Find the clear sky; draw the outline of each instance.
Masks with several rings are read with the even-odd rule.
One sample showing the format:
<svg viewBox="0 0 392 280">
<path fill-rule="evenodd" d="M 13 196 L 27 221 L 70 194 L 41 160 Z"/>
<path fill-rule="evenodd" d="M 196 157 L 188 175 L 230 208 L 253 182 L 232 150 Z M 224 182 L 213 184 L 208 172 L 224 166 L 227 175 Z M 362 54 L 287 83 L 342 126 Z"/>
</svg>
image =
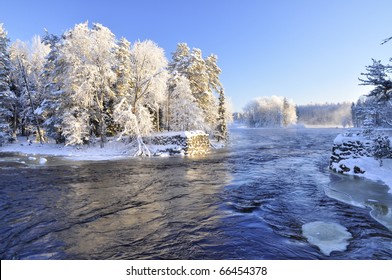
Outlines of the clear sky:
<svg viewBox="0 0 392 280">
<path fill-rule="evenodd" d="M 392 55 L 392 42 L 380 46 L 383 39 L 392 36 L 392 0 L 386 0 L 240 0 L 203 0 L 199 1 L 171 0 L 156 1 L 150 0 L 97 0 L 93 1 L 77 0 L 56 1 L 52 0 L 0 0 L 0 20 L 4 25 L 12 41 L 17 39 L 30 40 L 35 34 L 42 35 L 45 27 L 50 33 L 60 34 L 77 24 L 87 20 L 91 23 L 98 22 L 109 28 L 118 38 L 125 37 L 132 42 L 137 40 L 151 39 L 164 49 L 169 59 L 178 42 L 187 42 L 190 47 L 201 48 L 205 57 L 211 53 L 217 54 L 219 58 L 218 63 L 222 70 L 221 79 L 227 94 L 231 99 L 235 110 L 241 110 L 248 101 L 259 96 L 281 95 L 292 99 L 298 104 L 350 101 L 355 101 L 361 95 L 366 93 L 370 89 L 358 85 L 358 78 L 365 70 L 365 66 L 371 64 L 371 58 L 380 59 L 386 63 Z"/>
</svg>

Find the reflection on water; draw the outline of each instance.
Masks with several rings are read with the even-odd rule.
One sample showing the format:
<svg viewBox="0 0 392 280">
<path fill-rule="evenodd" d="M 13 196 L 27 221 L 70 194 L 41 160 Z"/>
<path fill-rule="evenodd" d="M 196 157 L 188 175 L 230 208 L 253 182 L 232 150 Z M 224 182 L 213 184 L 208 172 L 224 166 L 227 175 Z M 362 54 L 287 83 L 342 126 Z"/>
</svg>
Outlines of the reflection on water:
<svg viewBox="0 0 392 280">
<path fill-rule="evenodd" d="M 97 162 L 81 161 L 75 162 L 63 158 L 49 157 L 45 165 L 41 165 L 26 156 L 7 154 L 0 155 L 0 258 L 5 259 L 287 259 L 392 259 L 392 231 L 380 224 L 384 224 L 390 229 L 391 221 L 391 198 L 384 185 L 352 177 L 343 177 L 329 172 L 327 166 L 332 140 L 341 131 L 334 129 L 272 130 L 264 129 L 232 129 L 230 147 L 199 158 L 179 158 L 127 159 Z M 346 250 L 325 256 L 303 236 L 302 225 L 317 221 L 341 224 L 353 235 Z"/>
</svg>

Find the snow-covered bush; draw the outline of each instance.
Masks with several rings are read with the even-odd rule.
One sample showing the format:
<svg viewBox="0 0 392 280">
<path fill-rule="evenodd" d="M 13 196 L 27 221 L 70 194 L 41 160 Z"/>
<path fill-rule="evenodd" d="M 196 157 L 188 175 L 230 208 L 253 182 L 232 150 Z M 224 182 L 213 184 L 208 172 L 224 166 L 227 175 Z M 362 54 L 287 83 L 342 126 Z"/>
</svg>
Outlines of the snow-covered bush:
<svg viewBox="0 0 392 280">
<path fill-rule="evenodd" d="M 380 161 L 380 166 L 382 166 L 384 157 L 385 158 L 392 158 L 392 149 L 390 140 L 388 136 L 380 134 L 379 134 L 374 137 L 372 150 L 373 150 L 374 157 Z"/>
</svg>

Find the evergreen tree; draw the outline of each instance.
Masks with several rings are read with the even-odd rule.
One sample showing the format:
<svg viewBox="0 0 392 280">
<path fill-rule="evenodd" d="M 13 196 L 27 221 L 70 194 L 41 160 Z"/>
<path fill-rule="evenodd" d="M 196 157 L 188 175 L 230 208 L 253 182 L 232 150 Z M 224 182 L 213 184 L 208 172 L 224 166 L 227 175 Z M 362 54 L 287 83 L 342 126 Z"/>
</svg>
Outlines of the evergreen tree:
<svg viewBox="0 0 392 280">
<path fill-rule="evenodd" d="M 10 140 L 12 135 L 15 136 L 15 132 L 13 134 L 10 126 L 10 122 L 13 117 L 13 109 L 15 105 L 15 97 L 14 93 L 10 89 L 10 84 L 11 64 L 8 50 L 8 46 L 9 40 L 6 32 L 2 24 L 0 22 L 0 145 L 4 142 Z"/>
<path fill-rule="evenodd" d="M 228 135 L 226 117 L 226 104 L 224 92 L 223 88 L 221 88 L 219 96 L 219 103 L 218 118 L 217 135 L 216 137 L 218 141 L 222 141 L 220 140 L 227 141 L 228 139 Z"/>
<path fill-rule="evenodd" d="M 202 50 L 195 48 L 190 50 L 186 43 L 181 43 L 177 45 L 177 49 L 172 56 L 172 62 L 170 63 L 168 68 L 170 73 L 174 76 L 179 75 L 185 76 L 189 81 L 192 93 L 198 105 L 203 111 L 205 122 L 208 126 L 208 131 L 213 131 L 217 127 L 218 113 L 219 109 L 217 97 L 214 95 L 219 95 L 222 86 L 219 79 L 219 74 L 221 73 L 221 69 L 217 65 L 217 55 L 211 55 L 204 59 L 202 56 Z"/>
<path fill-rule="evenodd" d="M 182 75 L 187 76 L 187 68 L 189 67 L 190 49 L 186 43 L 179 43 L 178 42 L 176 51 L 172 54 L 172 60 L 168 65 L 168 69 L 169 73 L 173 75 L 176 73 Z"/>
<path fill-rule="evenodd" d="M 64 91 L 64 84 L 66 64 L 64 60 L 60 59 L 60 49 L 63 42 L 61 37 L 47 32 L 43 38 L 43 42 L 48 46 L 50 50 L 46 58 L 42 73 L 43 93 L 43 100 L 39 107 L 41 111 L 41 117 L 45 120 L 43 124 L 48 136 L 53 137 L 57 143 L 62 143 L 66 141 L 62 132 L 62 118 L 64 115 L 64 110 L 72 106 L 72 103 Z"/>
<path fill-rule="evenodd" d="M 389 101 L 392 97 L 392 81 L 389 75 L 388 76 L 388 71 L 390 71 L 390 66 L 386 66 L 382 64 L 380 60 L 372 59 L 373 64 L 366 67 L 367 72 L 360 74 L 366 78 L 358 78 L 362 83 L 359 85 L 369 85 L 374 86 L 374 89 L 367 95 L 372 97 L 373 96 L 379 101 Z"/>
</svg>

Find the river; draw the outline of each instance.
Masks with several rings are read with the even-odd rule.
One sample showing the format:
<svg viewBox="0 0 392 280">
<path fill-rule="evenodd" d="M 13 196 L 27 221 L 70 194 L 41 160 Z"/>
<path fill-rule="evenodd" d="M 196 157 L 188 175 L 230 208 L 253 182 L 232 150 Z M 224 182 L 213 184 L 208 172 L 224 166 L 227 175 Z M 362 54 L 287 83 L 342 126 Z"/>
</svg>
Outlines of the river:
<svg viewBox="0 0 392 280">
<path fill-rule="evenodd" d="M 231 145 L 199 158 L 182 157 L 162 158 L 131 158 L 101 161 L 79 161 L 58 157 L 48 157 L 45 165 L 22 165 L 24 155 L 0 153 L 0 259 L 272 259 L 392 259 L 392 244 L 391 217 L 392 197 L 383 183 L 331 173 L 327 167 L 333 140 L 341 129 L 250 129 L 232 128 L 231 133 Z M 334 222 L 346 227 L 352 236 L 346 251 L 333 251 L 329 257 L 325 255 L 302 235 L 302 225 L 314 221 Z"/>
</svg>

